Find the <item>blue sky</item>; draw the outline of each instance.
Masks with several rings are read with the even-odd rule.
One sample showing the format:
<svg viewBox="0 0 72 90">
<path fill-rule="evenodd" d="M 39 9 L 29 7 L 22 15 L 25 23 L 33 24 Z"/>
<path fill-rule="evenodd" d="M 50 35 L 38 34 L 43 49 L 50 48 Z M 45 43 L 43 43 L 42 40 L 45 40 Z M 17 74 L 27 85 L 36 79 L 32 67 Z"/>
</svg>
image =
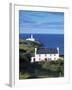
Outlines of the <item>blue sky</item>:
<svg viewBox="0 0 72 90">
<path fill-rule="evenodd" d="M 20 33 L 33 33 L 48 34 L 64 34 L 64 13 L 62 12 L 50 12 L 36 11 L 30 11 L 20 10 L 19 13 L 19 25 Z"/>
</svg>

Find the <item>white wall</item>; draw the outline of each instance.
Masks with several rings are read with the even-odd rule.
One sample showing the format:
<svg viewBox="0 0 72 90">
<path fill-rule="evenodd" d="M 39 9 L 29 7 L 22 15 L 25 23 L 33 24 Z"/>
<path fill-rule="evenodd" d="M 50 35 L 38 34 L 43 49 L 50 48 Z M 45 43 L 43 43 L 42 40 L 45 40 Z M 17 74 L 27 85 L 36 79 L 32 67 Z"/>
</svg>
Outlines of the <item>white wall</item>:
<svg viewBox="0 0 72 90">
<path fill-rule="evenodd" d="M 14 1 L 14 2 L 16 1 L 17 3 L 19 2 L 25 4 L 33 4 L 33 5 L 35 4 L 40 5 L 44 5 L 53 4 L 55 6 L 69 6 L 71 11 L 70 14 L 70 30 L 71 28 L 70 35 L 71 39 L 70 40 L 70 54 L 71 52 L 70 57 L 71 61 L 70 59 L 71 70 L 70 68 L 71 81 L 72 82 L 72 4 L 72 0 L 5 0 L 0 0 L 0 90 L 5 89 L 5 90 L 8 89 L 6 90 L 10 89 L 8 85 L 9 77 L 9 3 Z M 28 87 L 26 86 L 22 89 L 29 90 L 36 90 L 34 89 L 38 90 L 40 89 L 42 90 L 46 89 L 46 90 L 50 89 L 51 90 L 72 90 L 72 84 L 72 83 L 71 83 L 71 84 L 56 84 L 48 85 L 40 86 L 42 85 L 36 86 L 32 86 Z M 15 89 L 17 89 L 16 87 Z"/>
<path fill-rule="evenodd" d="M 47 58 L 47 61 L 50 57 L 52 59 L 50 60 L 55 60 L 59 59 L 59 54 L 46 54 L 46 57 L 45 55 L 45 54 L 36 54 L 35 57 L 33 57 L 32 56 L 31 61 L 34 62 L 34 58 L 35 58 L 35 61 L 41 61 L 45 61 L 45 58 Z M 39 60 L 39 59 L 40 59 L 41 60 Z"/>
</svg>

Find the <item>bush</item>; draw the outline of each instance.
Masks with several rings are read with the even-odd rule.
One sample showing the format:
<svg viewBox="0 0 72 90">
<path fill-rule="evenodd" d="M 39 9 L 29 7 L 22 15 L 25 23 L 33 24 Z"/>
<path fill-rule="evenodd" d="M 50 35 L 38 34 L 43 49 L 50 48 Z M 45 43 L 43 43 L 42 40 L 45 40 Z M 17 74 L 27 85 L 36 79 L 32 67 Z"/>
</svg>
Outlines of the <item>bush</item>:
<svg viewBox="0 0 72 90">
<path fill-rule="evenodd" d="M 64 75 L 64 61 L 59 61 L 61 60 L 57 61 L 52 61 L 46 62 L 44 61 L 31 63 L 27 64 L 27 62 L 24 66 L 23 64 L 23 68 L 25 65 L 25 69 L 24 67 L 23 72 L 26 72 L 25 76 L 28 72 L 28 74 L 31 76 L 27 77 L 26 76 L 24 77 L 24 75 L 21 77 L 27 78 L 36 78 L 45 77 L 43 78 L 47 77 L 45 78 L 50 77 L 63 77 Z M 27 74 L 27 76 L 28 76 L 28 75 Z"/>
<path fill-rule="evenodd" d="M 26 79 L 30 77 L 30 74 L 28 73 L 20 73 L 19 75 L 19 79 Z"/>
</svg>

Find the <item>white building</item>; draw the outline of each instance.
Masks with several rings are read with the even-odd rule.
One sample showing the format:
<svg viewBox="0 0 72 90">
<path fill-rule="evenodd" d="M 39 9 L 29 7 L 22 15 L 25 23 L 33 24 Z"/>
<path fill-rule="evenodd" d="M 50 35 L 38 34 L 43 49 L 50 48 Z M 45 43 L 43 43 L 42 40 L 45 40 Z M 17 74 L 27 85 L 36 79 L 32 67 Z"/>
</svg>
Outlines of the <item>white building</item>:
<svg viewBox="0 0 72 90">
<path fill-rule="evenodd" d="M 34 56 L 31 57 L 31 62 L 41 61 L 45 61 L 58 60 L 59 58 L 59 48 L 38 48 L 40 49 L 35 48 L 35 52 Z"/>
<path fill-rule="evenodd" d="M 35 38 L 34 40 L 33 35 L 30 36 L 32 37 L 25 39 L 31 41 L 35 41 Z"/>
</svg>

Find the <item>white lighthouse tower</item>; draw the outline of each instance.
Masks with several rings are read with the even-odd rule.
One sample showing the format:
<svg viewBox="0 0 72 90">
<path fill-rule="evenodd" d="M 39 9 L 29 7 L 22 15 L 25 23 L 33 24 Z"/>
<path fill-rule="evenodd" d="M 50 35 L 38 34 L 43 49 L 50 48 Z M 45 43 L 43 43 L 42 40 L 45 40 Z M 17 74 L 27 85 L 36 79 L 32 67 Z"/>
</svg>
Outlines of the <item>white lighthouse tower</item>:
<svg viewBox="0 0 72 90">
<path fill-rule="evenodd" d="M 33 35 L 31 33 L 31 39 L 33 39 Z"/>
</svg>

